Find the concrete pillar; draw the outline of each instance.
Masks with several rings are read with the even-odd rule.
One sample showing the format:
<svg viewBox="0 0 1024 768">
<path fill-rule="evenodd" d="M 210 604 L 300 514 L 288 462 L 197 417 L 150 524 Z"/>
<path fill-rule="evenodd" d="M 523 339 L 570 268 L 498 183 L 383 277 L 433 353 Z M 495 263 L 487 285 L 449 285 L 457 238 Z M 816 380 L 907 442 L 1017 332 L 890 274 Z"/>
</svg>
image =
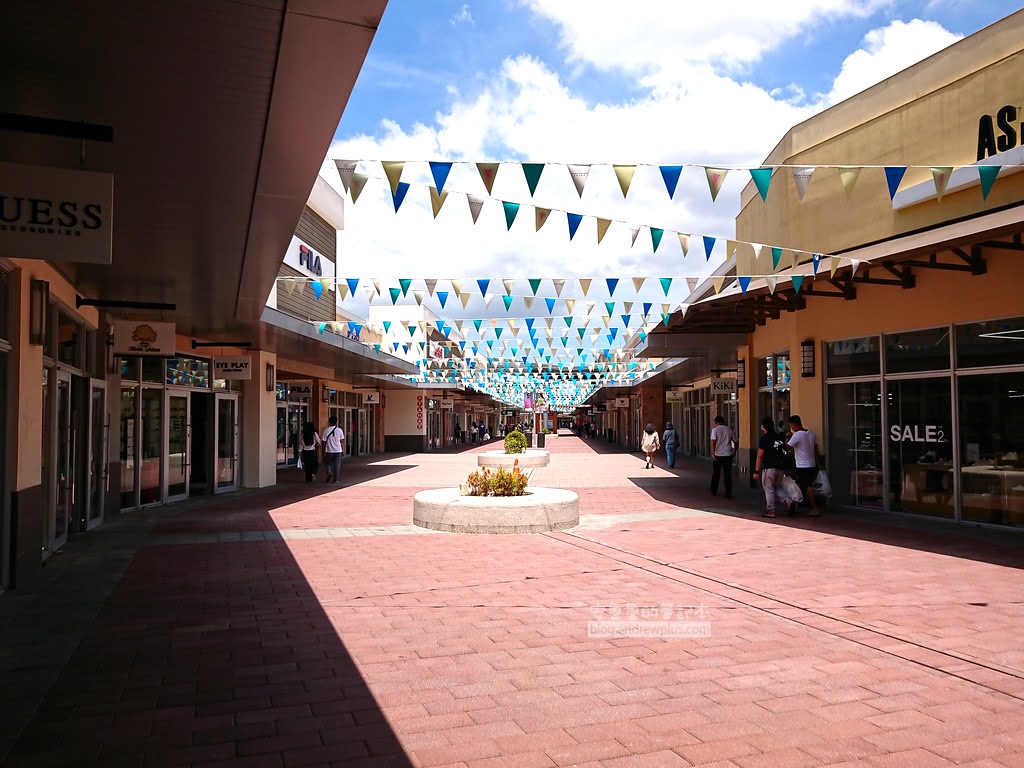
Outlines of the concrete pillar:
<svg viewBox="0 0 1024 768">
<path fill-rule="evenodd" d="M 267 366 L 272 364 L 276 368 L 276 354 L 259 350 L 251 351 L 252 365 L 252 378 L 243 382 L 241 404 L 241 429 L 242 485 L 247 488 L 261 488 L 276 484 L 277 413 L 275 391 L 267 391 Z"/>
</svg>

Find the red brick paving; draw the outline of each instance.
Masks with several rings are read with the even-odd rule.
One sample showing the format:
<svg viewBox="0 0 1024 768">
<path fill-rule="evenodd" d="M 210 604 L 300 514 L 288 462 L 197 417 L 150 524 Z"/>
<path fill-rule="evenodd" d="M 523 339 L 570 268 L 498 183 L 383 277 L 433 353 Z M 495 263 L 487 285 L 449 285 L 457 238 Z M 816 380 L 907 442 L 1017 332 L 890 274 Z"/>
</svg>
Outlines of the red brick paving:
<svg viewBox="0 0 1024 768">
<path fill-rule="evenodd" d="M 341 489 L 287 483 L 269 492 L 220 498 L 187 511 L 167 510 L 9 756 L 9 765 L 455 766 L 719 766 L 725 767 L 1024 765 L 1024 664 L 1021 651 L 1023 559 L 1015 542 L 1000 544 L 965 531 L 836 515 L 763 521 L 752 493 L 730 502 L 705 496 L 703 469 L 644 470 L 642 459 L 563 436 L 551 442 L 553 466 L 534 475 L 535 484 L 572 480 L 580 494 L 584 525 L 572 532 L 530 536 L 387 535 L 249 542 L 183 543 L 166 535 L 407 525 L 416 489 L 455 483 L 472 468 L 475 450 L 348 463 Z M 710 638 L 588 638 L 588 621 L 633 606 L 703 607 L 712 630 Z"/>
</svg>

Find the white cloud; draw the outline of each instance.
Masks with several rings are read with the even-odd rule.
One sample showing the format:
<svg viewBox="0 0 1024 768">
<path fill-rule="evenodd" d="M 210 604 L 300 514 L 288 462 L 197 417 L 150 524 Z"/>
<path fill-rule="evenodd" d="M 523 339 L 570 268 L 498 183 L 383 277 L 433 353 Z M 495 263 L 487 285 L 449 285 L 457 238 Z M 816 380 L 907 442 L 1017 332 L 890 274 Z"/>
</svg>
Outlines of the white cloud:
<svg viewBox="0 0 1024 768">
<path fill-rule="evenodd" d="M 475 25 L 475 22 L 468 4 L 463 4 L 459 10 L 448 20 L 454 26 L 461 24 Z"/>
<path fill-rule="evenodd" d="M 863 40 L 863 47 L 852 53 L 846 58 L 829 94 L 825 100 L 828 104 L 837 103 L 874 85 L 954 43 L 962 37 L 947 30 L 936 22 L 915 19 L 905 23 L 898 20 L 885 27 L 870 31 Z"/>
<path fill-rule="evenodd" d="M 402 180 L 414 183 L 400 212 L 396 215 L 379 163 L 368 163 L 363 171 L 374 177 L 355 206 L 349 206 L 342 240 L 340 273 L 353 276 L 408 277 L 586 276 L 627 278 L 634 275 L 703 275 L 721 259 L 706 263 L 698 241 L 684 261 L 676 235 L 668 231 L 657 254 L 651 255 L 647 229 L 632 249 L 628 224 L 614 224 L 602 244 L 597 246 L 594 219 L 585 219 L 574 240 L 569 243 L 565 214 L 555 213 L 539 234 L 534 229 L 532 205 L 723 238 L 732 236 L 740 191 L 750 177 L 744 170 L 731 173 L 716 203 L 712 204 L 702 169 L 685 168 L 674 201 L 669 200 L 657 167 L 639 167 L 628 199 L 624 201 L 610 167 L 595 166 L 581 201 L 563 165 L 548 165 L 532 202 L 520 168 L 506 164 L 499 172 L 492 197 L 523 204 L 511 231 L 507 232 L 501 203 L 488 201 L 474 226 L 463 193 L 486 195 L 474 166 L 456 164 L 446 186 L 452 192 L 436 221 L 432 217 L 427 186 L 432 183 L 425 160 L 444 159 L 469 161 L 515 159 L 561 163 L 645 163 L 696 162 L 756 165 L 790 127 L 854 89 L 867 85 L 929 54 L 956 38 L 933 22 L 894 23 L 866 35 L 863 49 L 848 56 L 831 92 L 808 104 L 798 82 L 774 94 L 709 66 L 722 45 L 707 41 L 703 60 L 691 52 L 677 65 L 666 49 L 673 36 L 660 29 L 661 18 L 635 13 L 619 27 L 607 23 L 608 16 L 559 10 L 564 1 L 530 0 L 531 5 L 566 18 L 565 36 L 576 30 L 571 56 L 599 57 L 613 48 L 593 18 L 617 29 L 622 39 L 638 40 L 630 25 L 659 27 L 649 56 L 643 43 L 629 48 L 647 61 L 635 75 L 646 83 L 646 94 L 622 103 L 588 103 L 544 61 L 525 55 L 505 59 L 500 71 L 480 80 L 487 84 L 473 95 L 452 91 L 452 106 L 429 121 L 405 127 L 385 120 L 376 136 L 358 136 L 336 143 L 329 152 L 334 159 L 410 159 Z M 815 15 L 790 2 L 779 13 L 786 23 L 772 27 L 752 2 L 748 10 L 767 25 L 759 35 L 745 19 L 729 35 L 757 37 L 758 45 L 782 42 L 766 30 L 785 29 L 791 35 L 829 14 L 864 14 L 878 1 L 807 0 Z M 684 43 L 703 30 L 712 34 L 711 13 L 696 10 L 683 21 L 665 17 L 666 26 L 695 27 Z M 717 21 L 722 30 L 744 14 Z M 328 170 L 327 177 L 337 184 L 337 175 Z"/>
</svg>

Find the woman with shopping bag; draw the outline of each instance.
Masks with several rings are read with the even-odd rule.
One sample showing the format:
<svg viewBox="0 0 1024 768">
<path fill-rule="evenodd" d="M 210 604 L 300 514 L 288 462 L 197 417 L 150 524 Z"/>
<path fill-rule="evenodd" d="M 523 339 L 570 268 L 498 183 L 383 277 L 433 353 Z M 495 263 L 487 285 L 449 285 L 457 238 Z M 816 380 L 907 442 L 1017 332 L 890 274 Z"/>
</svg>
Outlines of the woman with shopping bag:
<svg viewBox="0 0 1024 768">
<path fill-rule="evenodd" d="M 319 465 L 319 455 L 318 450 L 322 442 L 312 421 L 305 423 L 301 434 L 299 446 L 299 462 L 297 466 L 305 472 L 305 483 L 311 483 L 317 472 Z"/>
</svg>

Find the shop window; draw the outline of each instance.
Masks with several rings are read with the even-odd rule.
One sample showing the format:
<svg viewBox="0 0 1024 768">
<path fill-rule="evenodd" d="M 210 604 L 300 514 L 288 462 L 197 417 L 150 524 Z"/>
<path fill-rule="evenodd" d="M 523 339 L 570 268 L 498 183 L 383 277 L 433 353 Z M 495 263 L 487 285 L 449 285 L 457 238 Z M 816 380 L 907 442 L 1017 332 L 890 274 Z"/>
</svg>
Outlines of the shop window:
<svg viewBox="0 0 1024 768">
<path fill-rule="evenodd" d="M 835 378 L 878 375 L 880 371 L 880 360 L 879 337 L 875 336 L 870 337 L 828 342 L 826 343 L 827 373 L 829 377 Z"/>
<path fill-rule="evenodd" d="M 83 332 L 82 325 L 61 311 L 58 315 L 57 340 L 57 358 L 59 362 L 65 365 L 77 368 L 82 368 Z"/>
<path fill-rule="evenodd" d="M 958 379 L 961 465 L 962 518 L 967 521 L 1019 526 L 1024 525 L 1024 372 L 988 375 L 963 376 Z"/>
<path fill-rule="evenodd" d="M 163 384 L 165 376 L 165 361 L 160 358 L 150 358 L 146 357 L 141 359 L 142 382 Z"/>
<path fill-rule="evenodd" d="M 948 370 L 950 366 L 950 334 L 948 326 L 934 329 L 899 333 L 885 336 L 886 366 L 886 373 L 903 373 Z"/>
<path fill-rule="evenodd" d="M 788 427 L 786 423 L 790 414 L 790 387 L 791 377 L 790 356 L 788 352 L 782 352 L 760 359 L 757 364 L 759 387 L 757 399 L 758 405 L 758 420 L 770 416 L 781 431 L 785 432 Z"/>
<path fill-rule="evenodd" d="M 954 517 L 951 387 L 949 377 L 887 381 L 888 433 L 891 509 L 948 518 Z"/>
<path fill-rule="evenodd" d="M 869 382 L 830 384 L 828 388 L 828 430 L 829 438 L 828 453 L 834 499 L 839 504 L 881 508 L 884 501 L 881 385 L 876 381 Z"/>
<path fill-rule="evenodd" d="M 286 383 L 279 382 L 276 384 L 275 395 L 277 401 L 288 401 L 288 387 Z"/>
<path fill-rule="evenodd" d="M 176 358 L 168 359 L 166 367 L 166 383 L 170 385 L 186 386 L 200 388 L 209 388 L 210 365 L 208 360 L 192 357 L 183 356 Z"/>
<path fill-rule="evenodd" d="M 135 382 L 139 381 L 140 367 L 140 358 L 121 358 L 121 380 Z"/>
<path fill-rule="evenodd" d="M 1024 364 L 1024 316 L 1010 319 L 969 324 L 956 327 L 957 367 L 964 368 Z"/>
</svg>

